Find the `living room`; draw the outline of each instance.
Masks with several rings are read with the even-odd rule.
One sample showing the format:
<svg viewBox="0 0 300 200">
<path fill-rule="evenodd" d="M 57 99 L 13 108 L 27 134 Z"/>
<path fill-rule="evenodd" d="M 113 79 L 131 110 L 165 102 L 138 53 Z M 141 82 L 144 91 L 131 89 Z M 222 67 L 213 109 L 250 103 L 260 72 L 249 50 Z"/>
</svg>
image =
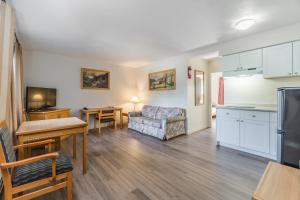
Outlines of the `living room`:
<svg viewBox="0 0 300 200">
<path fill-rule="evenodd" d="M 1 194 L 7 199 L 109 199 L 299 199 L 299 157 L 296 150 L 300 150 L 300 137 L 296 136 L 292 147 L 277 132 L 285 132 L 281 128 L 289 125 L 294 130 L 297 126 L 291 123 L 280 125 L 284 113 L 290 113 L 295 122 L 298 116 L 293 111 L 298 109 L 296 99 L 291 106 L 281 103 L 281 90 L 289 94 L 290 88 L 298 87 L 300 81 L 297 70 L 300 64 L 300 3 L 294 0 L 270 2 L 250 1 L 231 1 L 226 3 L 219 1 L 180 2 L 166 1 L 139 2 L 134 0 L 120 1 L 34 1 L 2 0 L 0 17 L 1 43 L 0 131 L 2 146 L 0 150 L 0 165 L 2 176 Z M 287 196 L 283 186 L 296 182 Z M 277 188 L 273 190 L 267 186 L 271 183 Z M 279 181 L 281 176 L 286 178 L 284 182 Z M 213 74 L 218 74 L 217 78 L 213 78 Z M 292 174 L 287 176 L 285 170 Z"/>
</svg>

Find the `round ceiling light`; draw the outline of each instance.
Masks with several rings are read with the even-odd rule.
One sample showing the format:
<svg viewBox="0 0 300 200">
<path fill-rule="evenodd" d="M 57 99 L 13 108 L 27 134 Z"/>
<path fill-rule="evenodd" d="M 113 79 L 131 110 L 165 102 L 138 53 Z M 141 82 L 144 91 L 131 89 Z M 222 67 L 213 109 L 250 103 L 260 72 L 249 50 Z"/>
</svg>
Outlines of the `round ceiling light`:
<svg viewBox="0 0 300 200">
<path fill-rule="evenodd" d="M 237 21 L 234 26 L 237 30 L 246 30 L 248 29 L 255 24 L 256 20 L 255 22 L 255 19 L 244 19 Z"/>
</svg>

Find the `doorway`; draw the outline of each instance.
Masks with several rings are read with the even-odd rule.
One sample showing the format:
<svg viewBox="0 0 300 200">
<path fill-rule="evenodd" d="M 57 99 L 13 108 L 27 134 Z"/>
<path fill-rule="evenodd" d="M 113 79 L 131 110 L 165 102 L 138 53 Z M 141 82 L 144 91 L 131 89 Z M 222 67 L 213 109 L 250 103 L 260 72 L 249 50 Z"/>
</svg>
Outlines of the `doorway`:
<svg viewBox="0 0 300 200">
<path fill-rule="evenodd" d="M 211 73 L 211 84 L 210 82 L 211 88 L 210 87 L 211 93 L 211 106 L 210 104 L 211 110 L 210 116 L 211 118 L 211 127 L 214 128 L 216 127 L 216 107 L 220 105 L 224 105 L 224 81 L 222 84 L 223 78 L 223 73 L 221 72 L 214 72 L 216 73 Z M 223 90 L 222 88 L 223 86 Z"/>
</svg>

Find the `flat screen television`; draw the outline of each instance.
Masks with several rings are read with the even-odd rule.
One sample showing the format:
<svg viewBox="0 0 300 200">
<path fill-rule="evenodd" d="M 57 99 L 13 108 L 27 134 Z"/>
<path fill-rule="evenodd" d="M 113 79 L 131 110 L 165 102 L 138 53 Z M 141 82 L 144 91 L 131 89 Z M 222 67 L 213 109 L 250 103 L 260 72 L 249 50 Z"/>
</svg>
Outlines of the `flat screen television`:
<svg viewBox="0 0 300 200">
<path fill-rule="evenodd" d="M 48 109 L 56 106 L 56 89 L 52 88 L 48 88 L 32 87 L 27 87 L 26 92 L 26 110 L 29 111 L 47 110 Z"/>
</svg>

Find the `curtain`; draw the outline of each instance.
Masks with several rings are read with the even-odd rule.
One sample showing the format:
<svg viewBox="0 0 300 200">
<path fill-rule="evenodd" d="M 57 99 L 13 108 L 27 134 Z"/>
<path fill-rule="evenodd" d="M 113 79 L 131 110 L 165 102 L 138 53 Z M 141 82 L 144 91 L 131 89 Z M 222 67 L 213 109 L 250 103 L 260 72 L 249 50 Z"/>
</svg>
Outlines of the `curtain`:
<svg viewBox="0 0 300 200">
<path fill-rule="evenodd" d="M 0 45 L 0 61 L 1 65 L 0 72 L 0 120 L 5 120 L 9 128 L 12 132 L 16 131 L 22 120 L 23 104 L 22 99 L 23 91 L 23 73 L 22 52 L 22 48 L 15 35 L 16 22 L 15 21 L 15 15 L 14 11 L 11 6 L 6 3 L 1 2 L 0 7 Z"/>
<path fill-rule="evenodd" d="M 218 104 L 220 105 L 224 105 L 224 79 L 225 78 L 221 77 L 219 79 L 219 87 L 218 100 Z"/>
</svg>

